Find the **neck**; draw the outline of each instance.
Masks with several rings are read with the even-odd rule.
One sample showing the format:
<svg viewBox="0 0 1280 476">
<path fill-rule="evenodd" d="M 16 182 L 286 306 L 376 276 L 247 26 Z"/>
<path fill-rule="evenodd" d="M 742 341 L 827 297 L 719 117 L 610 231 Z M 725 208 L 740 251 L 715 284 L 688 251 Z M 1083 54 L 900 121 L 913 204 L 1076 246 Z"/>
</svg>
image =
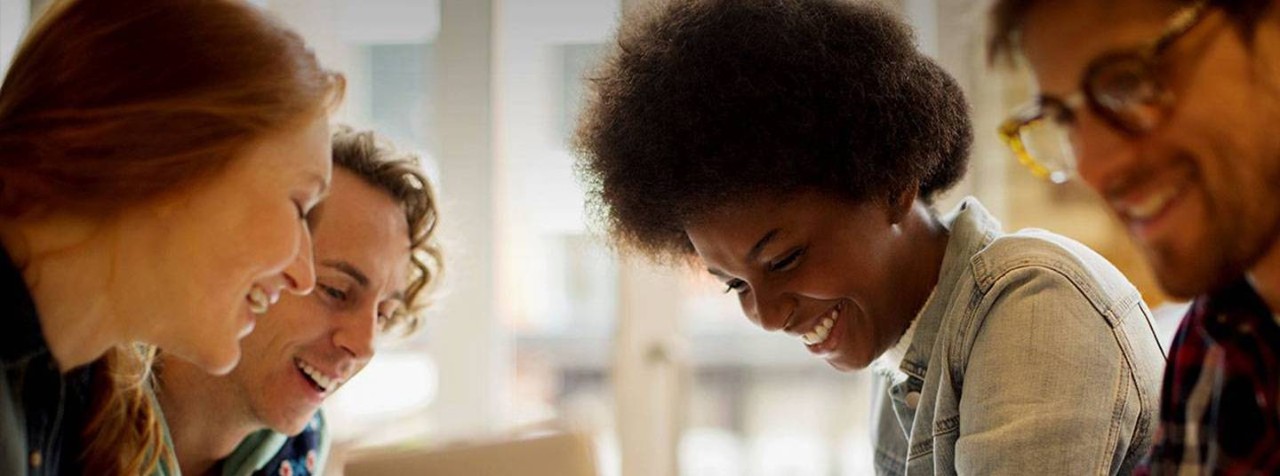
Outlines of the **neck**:
<svg viewBox="0 0 1280 476">
<path fill-rule="evenodd" d="M 908 307 L 914 310 L 903 324 L 904 332 L 925 304 L 938 282 L 949 239 L 948 231 L 926 204 L 916 201 L 904 222 L 904 226 L 908 227 L 904 232 L 914 234 L 914 238 L 910 242 L 914 244 L 908 248 L 900 259 L 905 265 L 911 280 L 910 289 L 904 289 L 907 299 L 911 299 L 912 305 Z"/>
<path fill-rule="evenodd" d="M 223 377 L 209 375 L 193 365 L 170 356 L 165 358 L 160 375 L 160 389 L 158 399 L 164 412 L 182 474 L 199 476 L 217 474 L 221 462 L 228 457 L 245 438 L 263 426 L 253 423 L 230 393 L 233 386 Z"/>
<path fill-rule="evenodd" d="M 1262 298 L 1273 314 L 1280 314 L 1280 240 L 1277 240 L 1266 254 L 1249 270 L 1248 277 L 1255 290 Z"/>
<path fill-rule="evenodd" d="M 114 309 L 112 283 L 115 241 L 111 232 L 89 220 L 65 215 L 49 215 L 36 220 L 18 220 L 0 225 L 0 240 L 21 272 L 35 305 L 43 334 L 53 356 L 63 373 L 91 362 L 104 354 L 112 346 L 133 341 L 128 325 Z"/>
</svg>

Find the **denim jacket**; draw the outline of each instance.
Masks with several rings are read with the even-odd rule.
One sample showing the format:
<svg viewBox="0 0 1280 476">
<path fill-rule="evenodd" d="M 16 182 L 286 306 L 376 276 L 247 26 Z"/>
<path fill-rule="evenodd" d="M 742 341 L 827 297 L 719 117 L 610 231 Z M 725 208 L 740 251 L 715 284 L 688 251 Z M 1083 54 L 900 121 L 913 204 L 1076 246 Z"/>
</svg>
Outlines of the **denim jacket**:
<svg viewBox="0 0 1280 476">
<path fill-rule="evenodd" d="M 942 220 L 951 233 L 936 289 L 918 315 L 914 334 L 901 365 L 899 378 L 885 379 L 874 400 L 875 467 L 881 475 L 971 474 L 976 475 L 1128 475 L 1149 448 L 1157 419 L 1160 379 L 1164 358 L 1150 314 L 1135 288 L 1105 259 L 1075 241 L 1037 229 L 1003 235 L 998 222 L 973 198 L 968 198 Z"/>
<path fill-rule="evenodd" d="M 83 366 L 64 374 L 60 373 L 44 338 L 34 304 L 21 274 L 4 250 L 0 247 L 0 322 L 3 329 L 0 333 L 0 401 L 0 475 L 35 475 L 80 474 L 79 461 L 84 412 L 89 403 L 90 366 Z"/>
</svg>

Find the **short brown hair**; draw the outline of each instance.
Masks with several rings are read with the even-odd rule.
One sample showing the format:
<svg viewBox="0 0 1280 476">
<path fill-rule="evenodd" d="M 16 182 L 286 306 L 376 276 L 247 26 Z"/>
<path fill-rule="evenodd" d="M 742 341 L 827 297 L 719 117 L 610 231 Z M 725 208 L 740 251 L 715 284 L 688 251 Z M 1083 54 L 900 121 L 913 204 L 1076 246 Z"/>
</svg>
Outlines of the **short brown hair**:
<svg viewBox="0 0 1280 476">
<path fill-rule="evenodd" d="M 1020 46 L 1019 42 L 1024 19 L 1027 12 L 1041 0 L 994 0 L 990 9 L 989 22 L 990 26 L 987 42 L 987 51 L 988 61 L 993 64 L 1003 63 L 1011 64 Z M 1242 32 L 1246 33 L 1246 39 L 1251 35 L 1261 14 L 1272 5 L 1269 0 L 1209 0 L 1208 5 L 1225 10 L 1233 19 Z M 1174 3 L 1191 3 L 1192 0 L 1152 0 Z"/>
<path fill-rule="evenodd" d="M 388 328 L 400 330 L 406 333 L 416 330 L 421 320 L 420 312 L 431 303 L 431 291 L 439 282 L 443 269 L 443 254 L 435 232 L 438 224 L 437 203 L 431 183 L 423 173 L 417 155 L 398 151 L 391 143 L 370 130 L 358 130 L 346 125 L 338 125 L 333 134 L 333 156 L 335 165 L 353 173 L 367 183 L 388 194 L 402 207 L 409 227 L 412 272 L 405 293 L 406 306 L 395 313 L 388 324 Z"/>
</svg>

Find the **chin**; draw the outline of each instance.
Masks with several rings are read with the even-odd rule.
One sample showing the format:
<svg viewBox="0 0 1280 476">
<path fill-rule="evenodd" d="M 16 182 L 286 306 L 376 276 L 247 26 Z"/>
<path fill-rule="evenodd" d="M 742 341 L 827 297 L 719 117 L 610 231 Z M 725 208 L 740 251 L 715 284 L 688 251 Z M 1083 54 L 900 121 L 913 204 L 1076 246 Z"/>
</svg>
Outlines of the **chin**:
<svg viewBox="0 0 1280 476">
<path fill-rule="evenodd" d="M 856 361 L 843 355 L 835 355 L 825 361 L 833 368 L 838 371 L 848 373 L 866 369 L 870 364 L 870 362 Z"/>
<path fill-rule="evenodd" d="M 1198 259 L 1186 260 L 1182 262 L 1172 258 L 1165 250 L 1151 250 L 1149 254 L 1150 261 L 1161 289 L 1172 298 L 1185 301 L 1218 289 L 1229 284 L 1244 273 L 1243 266 L 1232 266 L 1213 256 L 1202 256 Z"/>
<path fill-rule="evenodd" d="M 1175 300 L 1180 301 L 1187 301 L 1192 299 L 1209 291 L 1212 287 L 1200 279 L 1193 277 L 1181 276 L 1166 272 L 1157 271 L 1157 280 L 1160 286 L 1161 290 Z"/>
<path fill-rule="evenodd" d="M 162 347 L 161 349 L 171 353 L 187 361 L 207 373 L 214 376 L 224 376 L 230 373 L 239 363 L 241 356 L 240 348 L 237 344 L 228 349 L 195 349 L 189 352 Z"/>
<path fill-rule="evenodd" d="M 279 422 L 269 426 L 274 431 L 289 436 L 295 436 L 303 431 L 309 423 L 317 410 L 314 409 L 309 412 L 286 416 Z"/>
</svg>

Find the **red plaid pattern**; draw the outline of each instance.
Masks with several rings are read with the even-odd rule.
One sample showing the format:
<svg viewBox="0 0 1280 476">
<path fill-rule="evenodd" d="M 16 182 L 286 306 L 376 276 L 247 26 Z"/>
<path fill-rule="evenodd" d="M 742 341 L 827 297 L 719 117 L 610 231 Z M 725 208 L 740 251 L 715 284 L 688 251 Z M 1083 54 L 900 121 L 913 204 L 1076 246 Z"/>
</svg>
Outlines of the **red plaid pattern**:
<svg viewBox="0 0 1280 476">
<path fill-rule="evenodd" d="M 1235 475 L 1280 474 L 1280 328 L 1269 309 L 1246 281 L 1242 279 L 1227 288 L 1197 300 L 1183 321 L 1172 344 L 1162 390 L 1161 419 L 1152 451 L 1136 475 L 1172 475 L 1185 473 Z"/>
</svg>

